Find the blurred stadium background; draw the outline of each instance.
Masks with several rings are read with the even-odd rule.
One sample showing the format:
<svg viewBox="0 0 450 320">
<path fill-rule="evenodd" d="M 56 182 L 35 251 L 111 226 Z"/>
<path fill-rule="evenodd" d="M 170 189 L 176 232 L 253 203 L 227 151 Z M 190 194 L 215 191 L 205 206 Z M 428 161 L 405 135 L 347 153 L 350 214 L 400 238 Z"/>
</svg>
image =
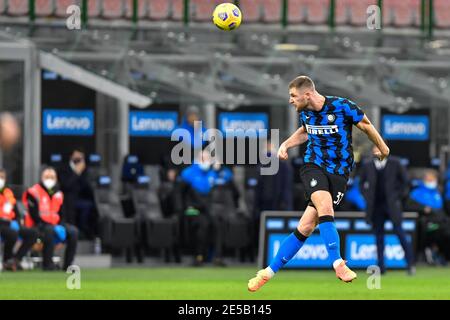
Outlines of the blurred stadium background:
<svg viewBox="0 0 450 320">
<path fill-rule="evenodd" d="M 438 172 L 443 213 L 448 217 L 450 198 L 448 165 L 450 149 L 450 0 L 246 0 L 234 1 L 241 9 L 244 21 L 238 30 L 224 33 L 211 23 L 211 13 L 220 0 L 0 0 L 0 111 L 10 111 L 19 122 L 23 134 L 14 149 L 0 154 L 0 164 L 8 171 L 8 182 L 19 200 L 24 190 L 39 181 L 40 168 L 46 163 L 60 169 L 67 166 L 72 150 L 81 147 L 86 156 L 88 177 L 95 207 L 93 234 L 81 233 L 75 263 L 83 268 L 158 267 L 154 273 L 141 269 L 147 280 L 170 277 L 164 267 L 191 266 L 192 242 L 184 239 L 190 235 L 178 213 L 163 207 L 164 188 L 170 185 L 169 170 L 179 175 L 182 168 L 170 164 L 170 150 L 175 144 L 170 138 L 170 131 L 182 123 L 188 111 L 195 107 L 206 128 L 225 129 L 225 121 L 263 119 L 266 129 L 279 129 L 281 142 L 298 127 L 298 115 L 288 103 L 287 83 L 297 75 L 304 74 L 313 78 L 320 92 L 351 98 L 363 109 L 388 142 L 392 154 L 399 156 L 408 170 L 412 187 L 419 184 L 425 170 L 432 169 Z M 224 217 L 223 263 L 229 268 L 204 271 L 212 278 L 214 273 L 224 284 L 229 276 L 235 290 L 245 289 L 246 280 L 256 271 L 259 227 L 258 183 L 265 183 L 257 173 L 258 164 L 229 164 L 239 197 L 236 203 L 224 200 L 226 194 L 234 197 L 237 191 L 218 187 L 210 193 L 210 201 Z M 447 290 L 412 297 L 405 294 L 423 286 L 431 288 L 448 280 L 449 270 L 434 265 L 446 263 L 430 259 L 418 249 L 419 269 L 417 277 L 408 279 L 399 272 L 387 280 L 402 290 L 384 298 L 450 298 Z M 293 182 L 282 189 L 294 197 L 289 205 L 275 205 L 276 210 L 302 211 L 305 205 L 297 170 L 301 160 L 301 149 L 290 152 Z M 371 143 L 354 129 L 354 150 L 357 163 L 370 153 Z M 389 131 L 394 119 L 399 125 L 410 122 L 411 118 L 419 119 L 419 132 L 393 133 Z M 203 281 L 200 269 L 176 269 L 195 280 L 176 290 L 189 296 L 188 289 Z M 381 29 L 368 29 L 368 8 L 371 4 L 381 7 Z M 12 288 L 23 281 L 35 280 L 38 287 L 39 273 L 29 272 L 21 281 L 22 274 L 3 274 Z M 168 121 L 169 127 L 148 127 L 140 132 L 133 121 Z M 112 269 L 111 279 L 125 279 L 135 273 L 135 269 Z M 80 126 L 50 122 L 57 117 L 72 117 L 81 121 Z M 302 271 L 301 278 L 323 281 L 324 272 Z M 203 262 L 213 263 L 217 250 L 212 239 Z M 281 275 L 280 288 L 297 278 L 295 273 Z M 349 200 L 341 206 L 343 211 L 362 211 Z M 178 244 L 181 262 L 171 259 L 171 249 Z M 445 261 L 449 259 L 449 248 L 445 246 L 439 250 Z M 281 290 L 266 298 L 289 298 Z M 360 297 L 371 298 L 361 281 Z M 172 288 L 158 298 L 177 297 Z M 77 20 L 79 12 L 80 29 L 68 29 Z M 150 292 L 143 288 L 136 298 L 144 298 Z M 69 5 L 77 5 L 80 11 L 66 12 Z M 27 258 L 38 267 L 38 254 Z M 416 240 L 418 222 L 409 233 Z M 342 297 L 355 298 L 355 292 L 346 292 Z M 8 297 L 33 297 L 31 290 L 26 296 L 12 294 Z M 224 293 L 216 298 L 234 298 Z M 63 275 L 48 275 L 61 280 Z M 215 293 L 212 286 L 204 292 Z"/>
</svg>

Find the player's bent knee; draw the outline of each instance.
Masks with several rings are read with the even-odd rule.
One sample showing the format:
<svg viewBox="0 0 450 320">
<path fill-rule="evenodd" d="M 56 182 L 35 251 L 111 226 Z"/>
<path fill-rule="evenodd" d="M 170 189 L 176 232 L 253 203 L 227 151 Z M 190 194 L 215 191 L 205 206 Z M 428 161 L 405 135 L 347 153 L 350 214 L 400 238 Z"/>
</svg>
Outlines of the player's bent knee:
<svg viewBox="0 0 450 320">
<path fill-rule="evenodd" d="M 300 233 L 306 237 L 310 236 L 313 232 L 315 228 L 315 224 L 299 224 L 299 227 L 298 225 L 297 229 Z"/>
<path fill-rule="evenodd" d="M 316 205 L 319 216 L 326 215 L 334 215 L 334 212 L 333 205 L 328 203 L 324 203 L 317 206 Z"/>
</svg>

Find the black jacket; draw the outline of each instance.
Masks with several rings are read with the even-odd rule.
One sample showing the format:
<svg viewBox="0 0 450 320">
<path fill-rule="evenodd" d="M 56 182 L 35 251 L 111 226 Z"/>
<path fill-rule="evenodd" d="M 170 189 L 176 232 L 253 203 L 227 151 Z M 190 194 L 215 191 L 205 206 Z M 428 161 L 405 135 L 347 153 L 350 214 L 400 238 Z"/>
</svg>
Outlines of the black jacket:
<svg viewBox="0 0 450 320">
<path fill-rule="evenodd" d="M 89 181 L 87 170 L 86 170 L 79 176 L 68 166 L 64 167 L 59 173 L 59 178 L 61 189 L 64 194 L 64 208 L 66 215 L 66 219 L 68 223 L 75 224 L 76 222 L 76 203 L 78 199 L 88 200 L 94 202 L 93 191 L 92 187 Z"/>
<path fill-rule="evenodd" d="M 407 194 L 408 186 L 408 179 L 406 169 L 401 164 L 399 159 L 395 157 L 389 157 L 385 166 L 384 179 L 381 183 L 383 183 L 386 197 L 386 202 L 388 214 L 392 216 L 399 216 L 402 212 L 402 198 Z M 360 176 L 360 185 L 361 191 L 367 203 L 367 207 L 366 212 L 368 221 L 371 221 L 373 216 L 374 210 L 376 206 L 375 200 L 377 185 L 377 171 L 372 158 L 364 162 L 361 168 Z"/>
<path fill-rule="evenodd" d="M 277 173 L 273 175 L 259 175 L 255 195 L 255 210 L 254 215 L 259 216 L 261 211 L 268 210 L 293 210 L 293 198 L 292 194 L 293 184 L 293 170 L 289 162 L 276 160 L 274 161 L 279 161 L 279 169 Z M 261 169 L 262 165 L 257 168 Z"/>
<path fill-rule="evenodd" d="M 209 214 L 209 195 L 202 195 L 195 190 L 191 185 L 181 180 L 176 183 L 176 189 L 175 210 L 180 214 L 184 214 L 184 212 L 188 207 L 192 207 L 198 210 L 204 214 Z"/>
</svg>

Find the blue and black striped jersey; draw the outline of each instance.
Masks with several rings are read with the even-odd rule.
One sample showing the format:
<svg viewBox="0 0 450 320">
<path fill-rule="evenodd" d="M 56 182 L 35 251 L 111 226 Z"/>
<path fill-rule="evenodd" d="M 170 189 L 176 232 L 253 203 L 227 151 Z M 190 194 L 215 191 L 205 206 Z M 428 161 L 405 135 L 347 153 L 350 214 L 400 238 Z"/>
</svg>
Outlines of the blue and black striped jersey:
<svg viewBox="0 0 450 320">
<path fill-rule="evenodd" d="M 352 142 L 352 126 L 355 125 L 363 119 L 365 113 L 353 102 L 344 98 L 332 96 L 327 96 L 324 105 L 320 111 L 303 110 L 300 115 L 300 125 L 304 125 L 308 135 L 308 141 L 304 159 L 304 163 L 314 163 L 323 168 L 328 172 L 333 174 L 342 175 L 347 177 L 352 169 L 354 164 Z"/>
</svg>

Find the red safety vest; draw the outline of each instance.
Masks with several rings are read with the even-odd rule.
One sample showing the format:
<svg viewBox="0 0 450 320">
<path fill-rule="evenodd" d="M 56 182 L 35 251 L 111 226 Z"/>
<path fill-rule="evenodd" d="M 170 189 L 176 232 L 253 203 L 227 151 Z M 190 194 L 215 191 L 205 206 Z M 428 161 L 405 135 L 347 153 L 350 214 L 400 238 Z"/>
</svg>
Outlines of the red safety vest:
<svg viewBox="0 0 450 320">
<path fill-rule="evenodd" d="M 16 200 L 14 195 L 12 191 L 8 188 L 4 188 L 3 192 L 1 193 L 0 194 L 0 219 L 2 219 L 10 221 L 14 219 L 15 217 L 14 207 L 16 203 Z"/>
<path fill-rule="evenodd" d="M 44 221 L 50 224 L 55 225 L 59 223 L 60 217 L 58 213 L 63 203 L 63 193 L 60 191 L 56 192 L 53 196 L 50 196 L 44 188 L 40 184 L 36 184 L 25 192 L 24 192 L 22 200 L 25 205 L 26 209 L 28 210 L 28 203 L 26 197 L 27 192 L 31 194 L 38 202 L 38 207 L 40 218 Z M 24 221 L 26 227 L 34 227 L 34 222 L 30 215 L 28 211 L 27 211 L 25 215 L 25 223 Z"/>
</svg>

